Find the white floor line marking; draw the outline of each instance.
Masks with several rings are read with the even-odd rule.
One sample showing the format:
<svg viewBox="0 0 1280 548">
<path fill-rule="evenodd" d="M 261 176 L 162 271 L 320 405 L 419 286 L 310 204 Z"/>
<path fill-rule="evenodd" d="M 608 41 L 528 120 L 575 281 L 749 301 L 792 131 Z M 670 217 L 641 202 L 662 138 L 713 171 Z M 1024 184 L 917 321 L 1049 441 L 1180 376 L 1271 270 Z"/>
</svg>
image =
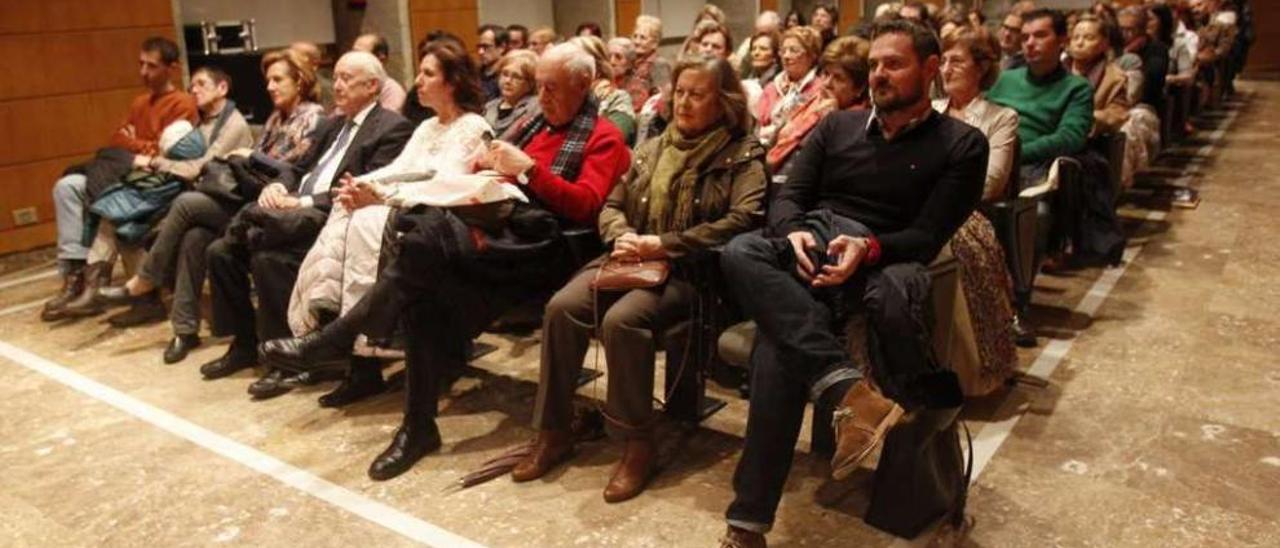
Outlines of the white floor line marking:
<svg viewBox="0 0 1280 548">
<path fill-rule="evenodd" d="M 0 356 L 120 410 L 154 426 L 277 480 L 284 484 L 415 541 L 433 546 L 464 547 L 484 546 L 409 514 L 333 483 L 253 448 L 216 433 L 84 376 L 68 368 L 6 342 L 0 340 Z"/>
<path fill-rule="evenodd" d="M 16 279 L 0 282 L 0 290 L 2 290 L 32 282 L 58 276 L 57 268 L 41 272 L 21 277 Z"/>
<path fill-rule="evenodd" d="M 1016 408 L 1019 404 L 1012 399 L 1007 399 L 993 415 L 1009 418 L 985 424 L 973 439 L 972 455 L 973 465 L 971 485 L 975 484 L 986 467 L 1009 436 L 1016 425 L 1025 415 L 1025 411 Z M 1141 251 L 1146 247 L 1145 243 L 1127 248 L 1120 267 L 1105 270 L 1081 299 L 1073 311 L 1092 318 Z M 1047 380 L 1070 352 L 1079 334 L 1067 339 L 1055 339 L 1048 342 L 1027 371 L 1026 375 Z M 1214 152 L 1218 143 L 1235 120 L 1239 110 L 1232 110 L 1209 136 L 1209 143 L 1197 149 L 1197 155 L 1207 155 Z M 930 528 L 915 539 L 897 539 L 891 548 L 924 547 L 932 540 L 933 535 Z M 1144 217 L 1146 222 L 1163 220 L 1168 214 L 1164 211 L 1151 211 Z M 1185 174 L 1176 181 L 1183 186 L 1195 177 L 1191 174 Z M 1197 165 L 1204 162 L 1203 156 L 1192 161 Z"/>
<path fill-rule="evenodd" d="M 41 307 L 47 299 L 42 298 L 37 300 L 21 304 L 10 306 L 0 310 L 0 317 L 23 312 Z"/>
</svg>

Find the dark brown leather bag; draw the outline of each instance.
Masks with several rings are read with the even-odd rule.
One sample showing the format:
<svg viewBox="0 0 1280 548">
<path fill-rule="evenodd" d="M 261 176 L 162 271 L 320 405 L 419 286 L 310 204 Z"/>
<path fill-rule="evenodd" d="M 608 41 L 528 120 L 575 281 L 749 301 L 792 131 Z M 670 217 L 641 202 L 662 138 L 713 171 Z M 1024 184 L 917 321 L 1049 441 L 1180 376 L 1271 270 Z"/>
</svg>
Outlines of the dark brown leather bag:
<svg viewBox="0 0 1280 548">
<path fill-rule="evenodd" d="M 608 259 L 599 269 L 591 284 L 592 289 L 600 291 L 624 291 L 633 289 L 650 288 L 659 286 L 665 283 L 670 273 L 670 262 L 663 259 L 636 261 L 628 261 Z"/>
</svg>

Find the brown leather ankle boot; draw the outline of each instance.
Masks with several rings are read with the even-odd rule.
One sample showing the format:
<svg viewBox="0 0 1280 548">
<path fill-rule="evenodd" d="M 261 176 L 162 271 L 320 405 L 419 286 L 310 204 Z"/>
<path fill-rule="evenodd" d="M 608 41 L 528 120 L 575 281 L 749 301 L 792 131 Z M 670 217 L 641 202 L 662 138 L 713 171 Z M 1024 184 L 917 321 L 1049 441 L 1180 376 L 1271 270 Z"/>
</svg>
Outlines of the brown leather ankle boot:
<svg viewBox="0 0 1280 548">
<path fill-rule="evenodd" d="M 75 266 L 63 278 L 63 285 L 58 295 L 45 303 L 41 316 L 42 321 L 55 321 L 65 317 L 64 309 L 67 304 L 83 292 L 85 281 L 85 266 Z"/>
<path fill-rule="evenodd" d="M 100 304 L 97 298 L 98 290 L 109 282 L 113 263 L 107 262 L 98 262 L 89 265 L 85 268 L 83 289 L 79 295 L 65 305 L 64 312 L 67 317 L 82 317 L 95 315 L 104 311 L 104 307 Z"/>
<path fill-rule="evenodd" d="M 574 448 L 572 434 L 567 431 L 543 430 L 538 433 L 534 441 L 530 454 L 516 464 L 512 471 L 512 479 L 517 482 L 530 481 L 542 477 L 553 468 L 570 457 Z"/>
<path fill-rule="evenodd" d="M 605 501 L 609 503 L 616 503 L 631 499 L 643 492 L 653 474 L 657 458 L 657 452 L 656 445 L 650 435 L 626 440 L 621 462 L 615 469 L 611 478 L 603 493 Z"/>
</svg>

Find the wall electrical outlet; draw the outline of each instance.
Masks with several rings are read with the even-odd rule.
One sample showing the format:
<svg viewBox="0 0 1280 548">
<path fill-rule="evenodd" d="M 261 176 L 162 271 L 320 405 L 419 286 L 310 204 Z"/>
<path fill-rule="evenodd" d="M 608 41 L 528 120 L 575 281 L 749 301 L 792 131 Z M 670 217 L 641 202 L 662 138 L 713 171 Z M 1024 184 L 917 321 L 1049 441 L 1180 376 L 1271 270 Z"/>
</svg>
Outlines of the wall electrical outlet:
<svg viewBox="0 0 1280 548">
<path fill-rule="evenodd" d="M 16 226 L 22 226 L 35 224 L 39 221 L 36 207 L 35 206 L 12 210 L 12 215 Z"/>
</svg>

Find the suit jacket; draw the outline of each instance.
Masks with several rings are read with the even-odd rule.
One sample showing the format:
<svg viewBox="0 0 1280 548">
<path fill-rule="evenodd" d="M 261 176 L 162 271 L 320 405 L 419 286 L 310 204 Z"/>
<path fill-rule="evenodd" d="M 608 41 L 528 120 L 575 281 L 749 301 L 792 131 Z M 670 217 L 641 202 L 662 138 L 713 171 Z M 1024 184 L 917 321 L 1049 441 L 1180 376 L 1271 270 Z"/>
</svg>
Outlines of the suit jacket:
<svg viewBox="0 0 1280 548">
<path fill-rule="evenodd" d="M 330 188 L 344 172 L 360 175 L 388 164 L 398 156 L 415 128 L 401 115 L 375 104 L 351 140 L 349 145 L 336 170 Z M 319 122 L 309 137 L 313 144 L 292 168 L 281 171 L 280 180 L 291 193 L 296 193 L 309 172 L 313 170 L 337 138 L 348 118 L 339 115 L 330 117 Z M 315 206 L 326 211 L 332 206 L 332 198 L 328 190 L 312 194 Z"/>
</svg>

